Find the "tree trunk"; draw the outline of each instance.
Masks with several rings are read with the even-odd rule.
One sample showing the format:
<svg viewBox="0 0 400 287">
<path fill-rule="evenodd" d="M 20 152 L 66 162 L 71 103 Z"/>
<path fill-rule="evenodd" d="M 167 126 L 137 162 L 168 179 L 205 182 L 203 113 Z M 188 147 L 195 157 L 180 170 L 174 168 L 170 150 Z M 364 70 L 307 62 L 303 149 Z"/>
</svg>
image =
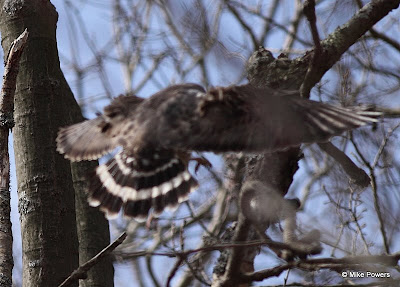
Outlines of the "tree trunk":
<svg viewBox="0 0 400 287">
<path fill-rule="evenodd" d="M 92 257 L 109 243 L 109 233 L 108 224 L 102 213 L 88 206 L 84 192 L 87 184 L 83 176 L 89 170 L 93 169 L 95 162 L 75 163 L 71 165 L 56 152 L 55 137 L 60 126 L 64 126 L 84 119 L 60 68 L 57 48 L 55 31 L 58 15 L 53 5 L 48 1 L 33 0 L 24 2 L 7 0 L 0 0 L 1 18 L 0 28 L 3 38 L 3 48 L 6 54 L 12 41 L 24 28 L 28 28 L 31 34 L 30 40 L 22 61 L 15 101 L 15 116 L 14 141 L 19 197 L 19 210 L 21 217 L 23 252 L 23 278 L 24 286 L 58 286 L 78 265 L 78 249 L 77 226 L 79 238 L 79 260 L 82 264 Z M 113 268 L 110 260 L 104 260 L 89 271 L 87 280 L 81 280 L 81 286 L 113 286 Z M 79 210 L 75 218 L 75 204 Z M 74 188 L 77 195 L 75 199 Z"/>
<path fill-rule="evenodd" d="M 79 241 L 79 261 L 81 265 L 93 257 L 109 244 L 110 240 L 108 222 L 105 218 L 103 213 L 97 209 L 89 206 L 87 200 L 87 196 L 85 192 L 87 188 L 88 181 L 85 175 L 97 166 L 97 162 L 86 162 L 72 163 L 71 167 L 75 191 L 75 196 L 77 228 Z M 89 270 L 87 279 L 80 281 L 79 287 L 110 287 L 114 286 L 114 272 L 111 258 L 109 257 L 102 260 Z"/>
<path fill-rule="evenodd" d="M 78 245 L 76 229 L 74 195 L 70 166 L 56 151 L 55 138 L 59 126 L 67 124 L 62 100 L 68 88 L 59 79 L 63 77 L 59 65 L 56 41 L 55 29 L 58 16 L 53 5 L 48 1 L 1 1 L 1 21 L 0 26 L 4 51 L 8 51 L 11 42 L 27 27 L 30 35 L 25 52 L 22 56 L 15 97 L 15 108 L 14 146 L 17 176 L 22 239 L 23 265 L 23 286 L 56 286 L 78 266 Z"/>
<path fill-rule="evenodd" d="M 13 263 L 12 245 L 13 241 L 12 232 L 12 228 L 10 216 L 11 209 L 10 206 L 10 167 L 8 149 L 8 136 L 9 132 L 8 128 L 0 127 L 0 286 L 8 287 L 12 287 L 12 270 L 14 262 Z"/>
</svg>

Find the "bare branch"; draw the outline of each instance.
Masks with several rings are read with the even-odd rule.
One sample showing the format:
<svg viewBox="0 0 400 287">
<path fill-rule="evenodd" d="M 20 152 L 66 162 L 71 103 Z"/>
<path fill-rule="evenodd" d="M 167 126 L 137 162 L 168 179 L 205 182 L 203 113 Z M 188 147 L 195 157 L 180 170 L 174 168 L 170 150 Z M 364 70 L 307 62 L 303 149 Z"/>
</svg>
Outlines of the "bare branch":
<svg viewBox="0 0 400 287">
<path fill-rule="evenodd" d="M 360 156 L 360 157 L 369 170 L 370 174 L 371 182 L 371 188 L 373 196 L 374 202 L 374 206 L 377 216 L 381 233 L 383 241 L 384 248 L 386 253 L 389 253 L 389 247 L 387 235 L 385 228 L 384 220 L 381 209 L 381 205 L 379 200 L 378 191 L 378 187 L 376 179 L 375 172 L 371 165 L 366 159 L 359 148 L 356 144 L 351 134 L 351 141 L 356 151 L 358 156 Z"/>
<path fill-rule="evenodd" d="M 11 211 L 10 200 L 10 165 L 8 145 L 9 132 L 12 128 L 14 124 L 13 114 L 14 108 L 14 97 L 16 86 L 16 81 L 19 69 L 19 62 L 27 41 L 29 33 L 27 29 L 12 43 L 6 59 L 6 64 L 3 77 L 4 81 L 0 93 L 0 204 L 1 208 L 0 215 L 0 278 L 0 286 L 12 287 L 12 272 L 14 264 L 13 257 L 13 240 L 10 216 Z"/>
<path fill-rule="evenodd" d="M 299 27 L 299 24 L 303 14 L 302 4 L 300 0 L 296 0 L 294 6 L 295 4 L 295 10 L 291 23 L 290 27 L 288 28 L 288 32 L 284 42 L 283 45 L 283 50 L 286 52 L 290 52 L 292 49 L 296 39 L 296 35 Z"/>
<path fill-rule="evenodd" d="M 360 265 L 371 264 L 381 264 L 385 266 L 397 266 L 397 263 L 400 258 L 400 253 L 396 253 L 391 255 L 379 255 L 357 256 L 341 258 L 328 258 L 310 259 L 292 262 L 272 268 L 240 276 L 240 282 L 244 282 L 261 281 L 267 278 L 280 275 L 283 271 L 295 268 L 299 268 L 305 270 L 316 270 L 325 269 L 344 270 L 353 268 L 354 269 L 358 269 Z"/>
<path fill-rule="evenodd" d="M 117 247 L 124 241 L 127 236 L 126 232 L 125 232 L 121 234 L 121 235 L 105 248 L 94 257 L 82 265 L 77 269 L 57 287 L 62 287 L 71 285 L 71 284 L 80 279 L 85 279 L 86 277 L 86 273 L 95 265 L 106 256 L 108 255 Z"/>
<path fill-rule="evenodd" d="M 339 28 L 325 39 L 321 42 L 322 50 L 322 56 L 324 60 L 319 62 L 317 67 L 315 65 L 315 72 L 310 77 L 308 81 L 303 88 L 305 90 L 310 90 L 322 77 L 340 58 L 347 50 L 351 46 L 374 25 L 392 10 L 397 8 L 400 4 L 400 0 L 373 0 L 360 9 L 347 23 Z"/>
<path fill-rule="evenodd" d="M 300 88 L 300 93 L 302 97 L 309 98 L 309 94 L 312 86 L 308 84 L 309 79 L 311 79 L 314 72 L 314 68 L 316 68 L 319 63 L 318 63 L 321 59 L 322 53 L 322 49 L 319 35 L 316 23 L 315 6 L 315 0 L 306 0 L 304 3 L 304 12 L 309 22 L 312 36 L 314 44 L 314 50 L 313 57 L 310 63 L 302 85 Z"/>
<path fill-rule="evenodd" d="M 225 1 L 225 3 L 230 11 L 242 26 L 248 33 L 253 44 L 253 49 L 261 45 L 260 44 L 260 43 L 256 36 L 253 32 L 253 29 L 248 25 L 247 24 L 239 13 L 235 8 L 234 6 L 229 3 L 229 1 Z"/>
<path fill-rule="evenodd" d="M 319 143 L 318 146 L 333 158 L 341 165 L 343 169 L 347 174 L 353 182 L 361 187 L 367 187 L 370 183 L 370 179 L 364 170 L 360 168 L 342 151 L 337 148 L 332 143 L 328 142 L 329 143 Z"/>
<path fill-rule="evenodd" d="M 8 53 L 4 73 L 4 80 L 1 92 L 0 105 L 0 127 L 6 127 L 7 131 L 13 127 L 13 122 L 12 115 L 14 107 L 14 96 L 16 85 L 16 81 L 19 69 L 19 61 L 27 41 L 29 34 L 26 28 L 25 30 L 12 44 Z"/>
</svg>

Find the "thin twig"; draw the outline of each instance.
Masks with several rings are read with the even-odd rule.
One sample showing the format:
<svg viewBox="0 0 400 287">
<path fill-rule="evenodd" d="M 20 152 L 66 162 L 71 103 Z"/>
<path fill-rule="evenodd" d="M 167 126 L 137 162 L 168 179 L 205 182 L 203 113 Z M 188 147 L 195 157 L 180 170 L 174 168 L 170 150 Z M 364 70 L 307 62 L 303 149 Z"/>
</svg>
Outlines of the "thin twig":
<svg viewBox="0 0 400 287">
<path fill-rule="evenodd" d="M 385 230 L 385 226 L 383 217 L 380 205 L 378 194 L 378 188 L 374 169 L 371 165 L 366 159 L 361 152 L 358 146 L 355 142 L 352 136 L 352 133 L 350 133 L 350 139 L 358 155 L 369 170 L 370 174 L 371 182 L 371 188 L 374 200 L 374 207 L 378 218 L 380 230 L 382 235 L 383 243 L 384 248 L 386 253 L 389 253 L 389 247 L 387 235 Z"/>
<path fill-rule="evenodd" d="M 293 18 L 291 19 L 291 23 L 288 29 L 288 32 L 284 41 L 283 45 L 283 49 L 287 54 L 292 49 L 295 42 L 297 33 L 298 31 L 299 25 L 303 15 L 303 11 L 302 7 L 301 0 L 296 0 L 294 4 L 295 5 Z"/>
<path fill-rule="evenodd" d="M 176 273 L 183 262 L 184 261 L 184 257 L 178 257 L 178 259 L 175 263 L 169 275 L 167 280 L 166 287 L 170 287 L 170 284 L 172 279 Z"/>
<path fill-rule="evenodd" d="M 342 270 L 358 268 L 359 266 L 367 264 L 376 264 L 378 263 L 387 266 L 396 266 L 397 262 L 400 258 L 400 253 L 396 253 L 391 255 L 377 255 L 357 256 L 341 258 L 326 258 L 310 259 L 290 262 L 286 264 L 277 266 L 269 269 L 258 271 L 253 273 L 243 274 L 238 278 L 238 282 L 245 282 L 262 281 L 267 278 L 280 275 L 284 271 L 289 269 L 298 268 L 311 271 L 315 270 L 326 269 Z"/>
<path fill-rule="evenodd" d="M 247 32 L 250 37 L 253 44 L 252 50 L 253 49 L 255 49 L 260 46 L 260 42 L 257 38 L 253 31 L 252 27 L 251 27 L 245 22 L 243 18 L 235 8 L 228 2 L 230 1 L 225 1 L 225 3 L 228 9 L 237 20 L 242 26 L 245 31 L 247 31 Z"/>
<path fill-rule="evenodd" d="M 74 282 L 80 279 L 82 279 L 86 278 L 87 274 L 88 271 L 102 259 L 109 254 L 124 241 L 127 236 L 126 232 L 124 232 L 115 240 L 91 259 L 82 265 L 77 269 L 71 273 L 71 275 L 62 282 L 58 287 L 62 287 L 71 285 Z"/>
<path fill-rule="evenodd" d="M 364 233 L 363 230 L 364 225 L 360 224 L 361 215 L 358 215 L 357 208 L 358 202 L 357 204 L 357 199 L 354 199 L 354 190 L 350 188 L 351 193 L 350 194 L 349 207 L 350 213 L 354 223 L 356 226 L 357 230 L 364 245 L 365 252 L 369 255 L 371 255 L 369 248 L 369 245 L 366 238 Z M 358 243 L 357 246 L 358 248 Z"/>
<path fill-rule="evenodd" d="M 319 35 L 316 23 L 315 6 L 315 0 L 306 0 L 304 3 L 304 8 L 303 10 L 309 22 L 312 36 L 314 44 L 314 48 L 312 60 L 310 61 L 308 69 L 304 79 L 304 81 L 300 88 L 300 93 L 302 97 L 308 98 L 312 87 L 309 82 L 312 77 L 314 73 L 314 69 L 317 67 L 318 63 L 322 56 L 322 49 Z"/>
<path fill-rule="evenodd" d="M 263 31 L 261 36 L 260 37 L 260 43 L 265 43 L 269 35 L 272 34 L 271 32 L 273 25 L 271 21 L 265 21 L 264 27 L 263 27 L 262 31 Z M 280 1 L 278 0 L 274 0 L 272 4 L 270 4 L 270 6 L 267 17 L 270 19 L 273 19 L 277 13 Z"/>
<path fill-rule="evenodd" d="M 315 0 L 306 0 L 304 4 L 304 6 L 303 10 L 310 24 L 311 31 L 315 47 L 314 54 L 314 61 L 316 60 L 315 58 L 320 56 L 322 51 L 322 47 L 321 47 L 319 34 L 316 23 L 315 4 Z"/>
<path fill-rule="evenodd" d="M 389 140 L 389 139 L 400 125 L 400 123 L 399 123 L 396 125 L 388 131 L 382 142 L 376 155 L 371 166 L 374 169 L 377 165 L 380 158 L 383 153 L 386 146 Z"/>
</svg>

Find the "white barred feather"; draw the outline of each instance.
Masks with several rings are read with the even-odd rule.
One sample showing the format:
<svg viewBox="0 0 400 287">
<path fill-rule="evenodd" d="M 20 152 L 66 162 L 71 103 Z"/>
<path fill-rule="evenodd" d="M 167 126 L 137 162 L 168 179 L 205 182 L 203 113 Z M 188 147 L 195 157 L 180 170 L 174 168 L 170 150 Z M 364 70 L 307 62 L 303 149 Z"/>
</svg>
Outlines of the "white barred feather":
<svg viewBox="0 0 400 287">
<path fill-rule="evenodd" d="M 62 128 L 60 130 L 56 140 L 57 144 L 57 151 L 64 155 L 64 157 L 72 161 L 95 160 L 115 149 L 116 145 L 115 141 L 100 132 L 99 124 L 103 121 L 100 117 L 82 122 L 68 127 Z"/>
</svg>

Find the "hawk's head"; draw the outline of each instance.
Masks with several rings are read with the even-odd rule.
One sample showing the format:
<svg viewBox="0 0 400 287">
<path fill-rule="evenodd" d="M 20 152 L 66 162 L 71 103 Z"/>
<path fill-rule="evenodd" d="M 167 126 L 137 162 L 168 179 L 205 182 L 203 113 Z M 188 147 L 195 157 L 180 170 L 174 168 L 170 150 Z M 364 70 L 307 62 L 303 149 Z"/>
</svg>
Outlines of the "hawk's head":
<svg viewBox="0 0 400 287">
<path fill-rule="evenodd" d="M 112 103 L 104 108 L 104 112 L 103 116 L 104 122 L 104 126 L 100 127 L 103 133 L 106 133 L 113 125 L 117 125 L 125 120 L 135 113 L 137 109 L 143 101 L 145 99 L 132 95 L 129 94 L 125 95 L 121 95 L 115 98 Z"/>
</svg>

